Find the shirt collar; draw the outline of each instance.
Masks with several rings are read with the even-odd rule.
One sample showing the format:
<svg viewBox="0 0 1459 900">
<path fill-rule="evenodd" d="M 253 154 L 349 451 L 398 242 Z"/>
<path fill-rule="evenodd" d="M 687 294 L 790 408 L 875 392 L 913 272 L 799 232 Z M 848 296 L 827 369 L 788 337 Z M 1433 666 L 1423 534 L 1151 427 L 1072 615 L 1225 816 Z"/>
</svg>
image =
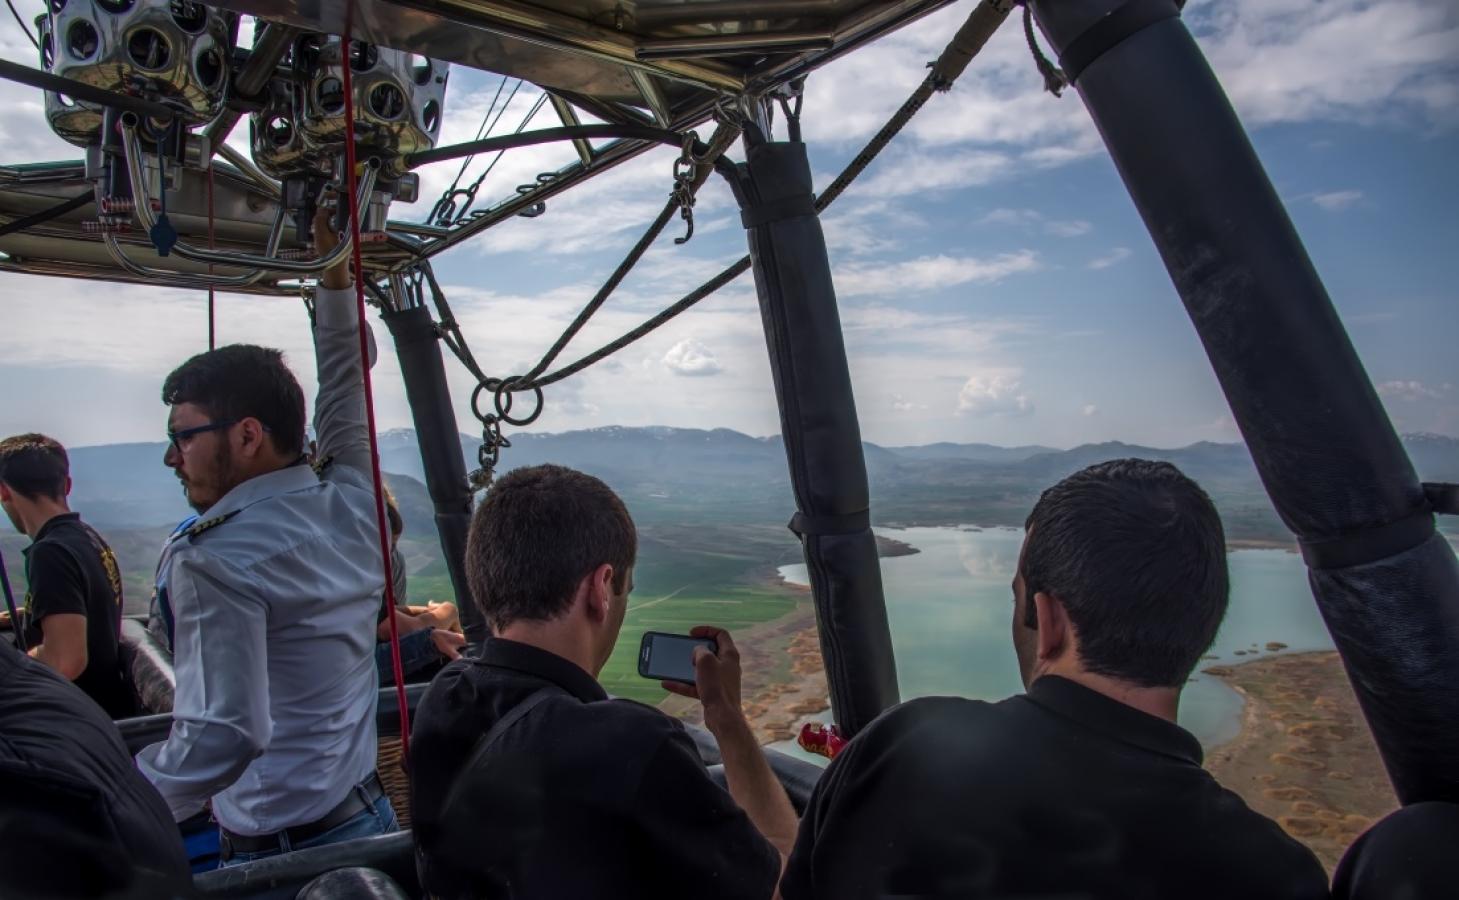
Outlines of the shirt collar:
<svg viewBox="0 0 1459 900">
<path fill-rule="evenodd" d="M 230 490 L 211 507 L 199 516 L 199 520 L 209 520 L 237 512 L 255 503 L 277 496 L 317 486 L 320 480 L 308 465 L 295 464 L 248 479 Z"/>
<path fill-rule="evenodd" d="M 32 544 L 42 540 L 55 528 L 65 523 L 72 522 L 79 522 L 80 518 L 80 513 L 72 511 L 55 515 L 46 521 L 37 532 Z"/>
<path fill-rule="evenodd" d="M 1203 752 L 1199 742 L 1192 734 L 1174 723 L 1146 713 L 1094 690 L 1059 676 L 1046 675 L 1037 679 L 1027 692 L 1027 698 L 1044 709 L 1112 738 L 1200 766 L 1203 760 Z"/>
<path fill-rule="evenodd" d="M 473 661 L 478 664 L 509 669 L 552 682 L 565 690 L 584 703 L 606 700 L 608 696 L 600 684 L 578 665 L 558 655 L 531 645 L 498 637 L 490 637 L 485 641 L 480 655 Z"/>
</svg>

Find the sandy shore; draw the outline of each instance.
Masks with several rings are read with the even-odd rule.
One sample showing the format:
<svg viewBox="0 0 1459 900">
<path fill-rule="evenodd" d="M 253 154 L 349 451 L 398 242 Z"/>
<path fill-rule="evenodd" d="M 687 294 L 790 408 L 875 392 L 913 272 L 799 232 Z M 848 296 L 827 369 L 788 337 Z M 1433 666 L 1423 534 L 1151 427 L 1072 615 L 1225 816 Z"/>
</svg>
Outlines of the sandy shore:
<svg viewBox="0 0 1459 900">
<path fill-rule="evenodd" d="M 1348 846 L 1370 824 L 1398 806 L 1375 746 L 1335 651 L 1273 656 L 1235 666 L 1213 666 L 1203 670 L 1232 686 L 1245 700 L 1241 732 L 1235 739 L 1206 753 L 1206 767 L 1227 787 L 1240 795 L 1252 808 L 1276 820 L 1289 834 L 1311 847 L 1330 872 Z"/>
</svg>

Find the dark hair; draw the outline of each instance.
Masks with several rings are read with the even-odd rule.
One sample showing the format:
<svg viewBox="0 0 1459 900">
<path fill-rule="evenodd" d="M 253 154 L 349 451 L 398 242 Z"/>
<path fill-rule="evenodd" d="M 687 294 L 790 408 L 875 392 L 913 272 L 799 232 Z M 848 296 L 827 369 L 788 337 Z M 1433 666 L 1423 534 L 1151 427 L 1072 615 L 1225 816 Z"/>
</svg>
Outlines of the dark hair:
<svg viewBox="0 0 1459 900">
<path fill-rule="evenodd" d="M 303 392 L 296 378 L 284 362 L 281 351 L 253 345 L 233 344 L 199 354 L 189 359 L 167 376 L 162 389 L 162 402 L 168 405 L 192 403 L 202 407 L 214 421 L 254 417 L 265 426 L 278 452 L 287 456 L 302 454 L 305 441 L 305 404 Z"/>
<path fill-rule="evenodd" d="M 1027 520 L 1028 536 L 1021 565 L 1027 602 L 1025 625 L 1036 627 L 1033 595 L 1041 591 L 1059 600 L 1077 632 L 1081 662 L 1088 670 L 1149 687 L 1180 687 L 1214 639 L 1227 607 L 1229 586 L 1223 527 L 1214 505 L 1202 489 L 1170 463 L 1121 458 L 1085 468 L 1044 491 Z"/>
<path fill-rule="evenodd" d="M 64 447 L 54 439 L 38 433 L 27 433 L 0 440 L 0 481 L 31 501 L 42 495 L 59 501 L 66 495 L 66 481 L 69 475 L 69 460 Z"/>
<path fill-rule="evenodd" d="M 388 485 L 382 482 L 382 488 L 384 504 L 391 535 L 397 539 L 403 534 L 404 526 L 403 518 L 398 505 L 398 501 Z"/>
<path fill-rule="evenodd" d="M 606 562 L 615 568 L 614 589 L 621 592 L 637 553 L 636 529 L 621 499 L 602 480 L 559 465 L 541 465 L 515 469 L 495 482 L 473 515 L 466 558 L 468 580 L 474 597 L 488 624 L 497 631 L 520 619 L 549 620 L 567 611 L 579 580 Z"/>
</svg>

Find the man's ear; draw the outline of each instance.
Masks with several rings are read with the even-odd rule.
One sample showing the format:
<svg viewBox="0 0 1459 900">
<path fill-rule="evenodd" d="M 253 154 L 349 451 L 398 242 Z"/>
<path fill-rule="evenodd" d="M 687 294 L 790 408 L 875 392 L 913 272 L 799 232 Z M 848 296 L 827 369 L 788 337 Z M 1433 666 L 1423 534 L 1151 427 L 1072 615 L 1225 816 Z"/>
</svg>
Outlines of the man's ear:
<svg viewBox="0 0 1459 900">
<path fill-rule="evenodd" d="M 258 456 L 264 449 L 264 442 L 266 438 L 266 433 L 262 424 L 256 417 L 245 417 L 239 423 L 239 438 L 242 451 L 248 456 Z"/>
<path fill-rule="evenodd" d="M 1071 648 L 1071 636 L 1070 624 L 1067 613 L 1062 604 L 1054 597 L 1044 592 L 1038 592 L 1032 597 L 1037 617 L 1037 658 L 1041 661 L 1055 661 Z"/>
<path fill-rule="evenodd" d="M 590 619 L 597 621 L 606 621 L 609 617 L 613 595 L 613 580 L 616 572 L 611 564 L 604 563 L 595 568 L 584 579 L 586 610 Z"/>
<path fill-rule="evenodd" d="M 68 474 L 65 479 L 65 483 L 63 497 L 68 497 L 72 490 L 73 483 L 71 478 Z"/>
<path fill-rule="evenodd" d="M 0 500 L 7 502 L 13 502 L 13 494 L 10 488 L 2 481 L 0 481 Z"/>
</svg>

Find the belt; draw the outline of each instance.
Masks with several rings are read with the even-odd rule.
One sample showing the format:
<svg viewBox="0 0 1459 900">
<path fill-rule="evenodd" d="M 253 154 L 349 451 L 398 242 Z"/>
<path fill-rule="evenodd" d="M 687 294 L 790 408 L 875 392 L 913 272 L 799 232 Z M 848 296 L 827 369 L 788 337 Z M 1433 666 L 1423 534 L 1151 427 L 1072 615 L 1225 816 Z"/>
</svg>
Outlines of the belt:
<svg viewBox="0 0 1459 900">
<path fill-rule="evenodd" d="M 385 792 L 377 773 L 372 773 L 365 781 L 353 788 L 339 804 L 318 820 L 267 834 L 250 836 L 236 834 L 220 826 L 220 856 L 225 861 L 240 853 L 261 853 L 282 851 L 286 845 L 294 849 L 298 844 L 314 839 L 343 824 L 363 812 L 372 808 Z"/>
</svg>

